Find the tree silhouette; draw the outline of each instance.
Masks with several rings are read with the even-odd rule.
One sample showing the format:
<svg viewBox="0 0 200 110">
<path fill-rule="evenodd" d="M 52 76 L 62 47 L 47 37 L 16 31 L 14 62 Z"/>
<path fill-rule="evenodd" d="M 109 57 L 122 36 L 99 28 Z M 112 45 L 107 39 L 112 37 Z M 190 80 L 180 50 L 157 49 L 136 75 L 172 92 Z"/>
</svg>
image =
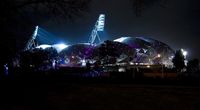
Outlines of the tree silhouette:
<svg viewBox="0 0 200 110">
<path fill-rule="evenodd" d="M 132 56 L 134 56 L 135 52 L 131 47 L 126 44 L 121 43 L 119 42 L 115 42 L 107 40 L 108 41 L 106 41 L 99 46 L 101 47 L 98 47 L 97 51 L 94 51 L 95 55 L 93 56 L 98 56 L 99 58 L 98 60 L 105 62 L 103 63 L 108 63 L 112 64 L 116 63 L 118 58 L 120 58 L 121 55 L 126 55 L 123 57 L 125 57 L 123 61 L 125 62 L 129 62 Z M 122 57 L 121 59 L 123 59 Z M 97 54 L 99 55 L 96 55 Z"/>
<path fill-rule="evenodd" d="M 181 71 L 185 66 L 185 58 L 181 50 L 177 50 L 175 54 L 175 56 L 172 60 L 173 63 L 177 71 L 177 72 L 181 72 Z"/>
<path fill-rule="evenodd" d="M 99 58 L 102 59 L 106 60 L 105 61 L 104 63 L 115 63 L 116 61 L 116 57 L 120 56 L 119 55 L 117 52 L 117 48 L 115 48 L 115 46 L 113 44 L 114 42 L 107 40 L 102 44 L 101 45 L 99 48 L 99 52 L 98 55 L 99 53 Z"/>
</svg>

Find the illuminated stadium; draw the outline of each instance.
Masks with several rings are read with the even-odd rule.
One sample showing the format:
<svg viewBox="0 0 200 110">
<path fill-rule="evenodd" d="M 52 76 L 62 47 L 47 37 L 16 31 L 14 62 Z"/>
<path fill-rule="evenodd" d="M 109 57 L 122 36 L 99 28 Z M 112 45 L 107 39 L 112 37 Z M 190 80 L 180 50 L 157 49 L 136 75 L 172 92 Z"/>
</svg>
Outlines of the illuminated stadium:
<svg viewBox="0 0 200 110">
<path fill-rule="evenodd" d="M 38 45 L 36 42 L 36 37 L 42 35 L 40 31 L 40 28 L 37 26 L 31 38 L 28 42 L 24 50 L 40 49 L 44 50 L 49 48 L 53 48 L 57 51 L 58 55 L 57 59 L 60 65 L 73 66 L 85 66 L 86 62 L 94 63 L 100 59 L 102 64 L 104 60 L 109 62 L 106 63 L 124 64 L 137 65 L 154 65 L 161 64 L 166 66 L 170 66 L 172 65 L 172 61 L 171 61 L 174 55 L 174 50 L 172 49 L 166 44 L 157 40 L 151 38 L 145 37 L 121 37 L 117 39 L 104 41 L 102 42 L 98 33 L 99 32 L 104 30 L 105 15 L 101 13 L 94 27 L 94 28 L 91 33 L 91 37 L 90 35 L 89 40 L 87 43 L 68 44 L 44 44 Z M 115 59 L 114 63 L 108 61 Z M 96 44 L 95 42 L 96 40 L 100 41 Z"/>
<path fill-rule="evenodd" d="M 157 64 L 172 65 L 171 60 L 174 54 L 174 50 L 172 49 L 167 45 L 166 44 L 154 39 L 145 37 L 123 37 L 116 39 L 113 41 L 123 43 L 129 45 L 135 51 L 135 55 L 132 61 L 130 62 L 138 64 L 137 63 L 143 64 L 147 63 L 151 65 L 153 64 Z"/>
</svg>

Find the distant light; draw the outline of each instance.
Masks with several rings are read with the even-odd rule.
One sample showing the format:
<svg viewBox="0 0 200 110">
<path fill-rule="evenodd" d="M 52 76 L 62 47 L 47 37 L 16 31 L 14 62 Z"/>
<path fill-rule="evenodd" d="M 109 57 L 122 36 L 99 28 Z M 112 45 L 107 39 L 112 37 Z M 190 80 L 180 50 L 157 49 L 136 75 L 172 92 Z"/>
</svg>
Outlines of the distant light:
<svg viewBox="0 0 200 110">
<path fill-rule="evenodd" d="M 86 60 L 84 59 L 80 62 L 82 62 L 82 66 L 86 66 Z"/>
<path fill-rule="evenodd" d="M 162 56 L 159 54 L 156 56 L 159 58 Z"/>
<path fill-rule="evenodd" d="M 185 58 L 187 56 L 188 52 L 183 49 L 181 49 L 182 53 L 184 56 Z"/>
<path fill-rule="evenodd" d="M 185 65 L 187 66 L 188 62 L 187 60 L 184 60 Z"/>
<path fill-rule="evenodd" d="M 98 31 L 103 31 L 104 30 L 105 18 L 105 14 L 100 14 L 98 21 L 97 30 Z"/>
<path fill-rule="evenodd" d="M 125 68 L 119 68 L 118 71 L 121 72 L 125 72 L 126 71 Z"/>
<path fill-rule="evenodd" d="M 144 65 L 144 63 L 139 63 L 139 65 Z"/>
<path fill-rule="evenodd" d="M 149 68 L 152 66 L 148 65 L 145 67 Z"/>
<path fill-rule="evenodd" d="M 173 55 L 168 58 L 171 60 L 175 57 Z"/>
<path fill-rule="evenodd" d="M 130 62 L 130 65 L 134 65 L 134 63 L 132 62 Z"/>
<path fill-rule="evenodd" d="M 187 51 L 184 51 L 183 54 L 185 56 L 187 56 L 188 52 L 187 54 Z"/>
</svg>

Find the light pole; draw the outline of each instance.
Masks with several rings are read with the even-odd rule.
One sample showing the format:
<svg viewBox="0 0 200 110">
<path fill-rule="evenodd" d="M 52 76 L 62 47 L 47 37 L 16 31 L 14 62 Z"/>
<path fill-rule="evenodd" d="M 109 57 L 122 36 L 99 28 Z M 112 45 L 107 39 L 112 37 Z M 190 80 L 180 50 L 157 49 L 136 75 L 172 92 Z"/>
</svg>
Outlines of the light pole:
<svg viewBox="0 0 200 110">
<path fill-rule="evenodd" d="M 162 78 L 164 78 L 164 75 L 163 64 L 161 64 L 162 68 L 161 72 L 162 70 Z"/>
<path fill-rule="evenodd" d="M 161 62 L 161 77 L 164 78 L 164 71 L 163 68 L 164 70 L 163 65 Z M 157 56 L 156 57 L 161 59 L 162 55 L 161 57 L 161 54 L 157 54 Z M 159 62 L 160 62 L 160 61 L 159 60 Z"/>
</svg>

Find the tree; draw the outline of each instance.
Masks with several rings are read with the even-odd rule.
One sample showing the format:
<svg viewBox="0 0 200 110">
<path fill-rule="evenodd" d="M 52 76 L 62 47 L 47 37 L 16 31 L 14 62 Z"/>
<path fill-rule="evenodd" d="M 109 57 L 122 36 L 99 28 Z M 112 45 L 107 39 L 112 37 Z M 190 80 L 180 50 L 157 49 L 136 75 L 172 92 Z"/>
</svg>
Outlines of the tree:
<svg viewBox="0 0 200 110">
<path fill-rule="evenodd" d="M 130 62 L 135 54 L 134 48 L 133 50 L 129 45 L 118 42 L 115 42 L 107 40 L 108 41 L 106 41 L 100 45 L 97 49 L 95 49 L 93 53 L 95 54 L 92 56 L 98 56 L 97 60 L 103 61 L 104 63 L 108 63 L 113 64 L 117 62 L 117 61 L 122 62 Z"/>
<path fill-rule="evenodd" d="M 105 63 L 116 63 L 116 57 L 119 57 L 119 54 L 117 53 L 117 49 L 114 45 L 114 42 L 107 40 L 102 44 L 101 45 L 98 49 L 99 58 L 105 60 L 104 64 Z"/>
<path fill-rule="evenodd" d="M 185 66 L 185 58 L 181 50 L 177 50 L 175 54 L 175 56 L 172 60 L 173 63 L 177 71 L 177 72 L 181 72 L 182 70 Z"/>
</svg>

